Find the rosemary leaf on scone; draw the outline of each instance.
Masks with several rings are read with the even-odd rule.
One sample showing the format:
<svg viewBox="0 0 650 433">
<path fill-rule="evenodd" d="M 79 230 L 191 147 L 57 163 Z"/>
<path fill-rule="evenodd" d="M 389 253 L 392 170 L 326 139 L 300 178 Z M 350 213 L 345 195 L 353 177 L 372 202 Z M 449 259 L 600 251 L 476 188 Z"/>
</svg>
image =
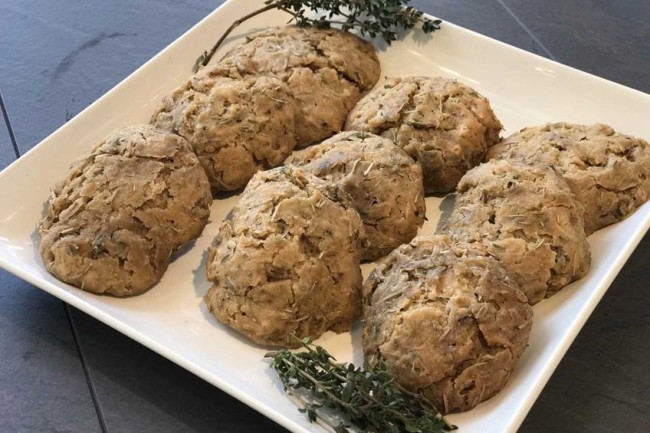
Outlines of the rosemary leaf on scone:
<svg viewBox="0 0 650 433">
<path fill-rule="evenodd" d="M 271 366 L 275 369 L 287 393 L 302 403 L 300 411 L 306 413 L 310 422 L 320 421 L 330 426 L 338 433 L 353 431 L 403 433 L 437 433 L 455 429 L 436 411 L 426 406 L 419 395 L 408 392 L 395 383 L 385 364 L 381 363 L 371 369 L 356 368 L 353 364 L 339 364 L 323 347 L 312 345 L 308 338 L 301 342 L 306 351 L 294 352 L 286 349 L 267 354 L 266 357 L 272 358 Z M 338 421 L 321 413 L 322 408 L 333 410 L 340 414 L 344 421 Z"/>
<path fill-rule="evenodd" d="M 339 26 L 343 31 L 357 30 L 362 36 L 379 37 L 389 44 L 397 39 L 398 32 L 419 26 L 426 33 L 430 33 L 440 28 L 441 21 L 425 18 L 423 13 L 408 5 L 411 0 L 265 0 L 265 6 L 252 12 L 233 22 L 211 49 L 197 58 L 193 68 L 194 73 L 201 67 L 207 65 L 218 48 L 229 34 L 239 25 L 252 17 L 273 9 L 277 9 L 287 13 L 292 16 L 291 21 L 299 26 L 312 26 L 320 28 L 329 28 L 333 26 Z"/>
</svg>

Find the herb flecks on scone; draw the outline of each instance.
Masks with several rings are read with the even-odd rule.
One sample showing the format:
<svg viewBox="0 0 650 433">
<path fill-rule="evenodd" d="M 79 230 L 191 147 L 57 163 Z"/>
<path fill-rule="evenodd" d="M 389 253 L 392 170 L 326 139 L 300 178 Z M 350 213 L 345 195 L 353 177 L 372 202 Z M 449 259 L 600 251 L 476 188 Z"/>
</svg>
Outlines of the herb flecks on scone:
<svg viewBox="0 0 650 433">
<path fill-rule="evenodd" d="M 346 130 L 361 130 L 390 138 L 422 166 L 425 192 L 430 193 L 444 193 L 453 190 L 462 176 L 469 170 L 481 162 L 488 148 L 498 141 L 502 126 L 492 110 L 487 99 L 480 95 L 473 89 L 457 81 L 445 78 L 416 76 L 390 79 L 365 96 L 350 113 L 345 126 Z"/>
<path fill-rule="evenodd" d="M 41 239 L 40 252 L 46 267 L 58 279 L 90 292 L 122 297 L 140 294 L 159 281 L 167 267 L 172 253 L 200 235 L 209 218 L 209 207 L 212 201 L 208 180 L 189 144 L 181 137 L 158 130 L 148 125 L 137 125 L 116 130 L 96 144 L 89 153 L 76 160 L 66 178 L 56 185 L 49 200 L 47 213 L 38 226 Z"/>
</svg>

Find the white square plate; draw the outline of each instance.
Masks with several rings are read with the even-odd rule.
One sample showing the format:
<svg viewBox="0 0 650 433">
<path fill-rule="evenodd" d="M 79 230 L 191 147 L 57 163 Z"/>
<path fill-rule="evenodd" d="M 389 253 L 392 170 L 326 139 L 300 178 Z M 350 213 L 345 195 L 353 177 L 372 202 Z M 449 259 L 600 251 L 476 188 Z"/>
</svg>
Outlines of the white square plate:
<svg viewBox="0 0 650 433">
<path fill-rule="evenodd" d="M 220 388 L 289 429 L 298 432 L 317 431 L 286 397 L 263 355 L 266 349 L 252 345 L 220 324 L 207 313 L 201 297 L 207 289 L 204 253 L 216 233 L 219 223 L 238 198 L 214 201 L 211 222 L 192 248 L 173 262 L 161 282 L 146 294 L 129 300 L 90 295 L 58 281 L 45 270 L 38 253 L 38 239 L 35 229 L 52 186 L 65 175 L 71 162 L 107 133 L 120 126 L 147 122 L 158 100 L 188 77 L 197 54 L 210 47 L 229 23 L 260 6 L 262 1 L 230 0 L 146 64 L 0 174 L 0 266 L 100 320 Z M 641 117 L 650 111 L 650 96 L 528 53 L 445 22 L 443 29 L 430 37 L 415 32 L 380 52 L 383 76 L 416 74 L 449 76 L 469 84 L 488 97 L 508 133 L 527 126 L 554 120 L 581 123 L 605 122 L 624 133 L 650 138 L 650 124 Z M 503 392 L 467 413 L 449 417 L 464 432 L 515 432 L 560 360 L 626 260 L 650 226 L 650 202 L 624 221 L 590 236 L 594 264 L 589 275 L 534 307 L 535 319 L 529 347 Z M 340 360 L 362 362 L 358 328 L 350 334 L 328 334 L 318 340 Z M 230 45 L 251 29 L 287 23 L 287 15 L 272 12 L 259 16 L 243 25 L 228 41 Z M 429 221 L 420 233 L 432 232 L 439 217 L 440 198 L 427 199 Z"/>
</svg>

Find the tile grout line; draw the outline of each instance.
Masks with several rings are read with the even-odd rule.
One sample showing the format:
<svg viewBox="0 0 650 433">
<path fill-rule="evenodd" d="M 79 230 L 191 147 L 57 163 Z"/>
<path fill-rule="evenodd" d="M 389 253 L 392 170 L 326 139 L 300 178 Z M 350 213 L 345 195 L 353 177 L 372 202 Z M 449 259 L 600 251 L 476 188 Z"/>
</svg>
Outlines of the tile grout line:
<svg viewBox="0 0 650 433">
<path fill-rule="evenodd" d="M 496 0 L 506 11 L 524 30 L 539 46 L 549 58 L 557 62 L 557 59 L 551 52 L 537 37 L 513 11 L 505 4 L 503 0 Z"/>
<path fill-rule="evenodd" d="M 14 154 L 16 159 L 20 158 L 20 153 L 15 136 L 4 101 L 0 90 L 0 107 L 9 136 L 13 146 Z"/>
<path fill-rule="evenodd" d="M 64 308 L 65 314 L 72 334 L 73 340 L 82 369 L 90 394 L 102 433 L 108 433 L 107 425 L 99 401 L 97 394 L 85 356 L 80 343 L 80 338 L 70 312 L 70 306 L 62 300 L 61 302 Z M 16 159 L 19 159 L 21 155 L 4 101 L 0 91 L 0 107 L 4 120 L 13 148 Z"/>
<path fill-rule="evenodd" d="M 77 351 L 77 353 L 82 365 L 82 369 L 91 395 L 91 397 L 102 433 L 108 433 L 108 430 L 104 415 L 100 404 L 96 389 L 92 380 L 92 376 L 89 368 L 82 348 L 80 342 L 80 338 L 70 310 L 72 309 L 68 304 L 62 301 L 67 319 L 73 336 L 73 340 Z"/>
</svg>

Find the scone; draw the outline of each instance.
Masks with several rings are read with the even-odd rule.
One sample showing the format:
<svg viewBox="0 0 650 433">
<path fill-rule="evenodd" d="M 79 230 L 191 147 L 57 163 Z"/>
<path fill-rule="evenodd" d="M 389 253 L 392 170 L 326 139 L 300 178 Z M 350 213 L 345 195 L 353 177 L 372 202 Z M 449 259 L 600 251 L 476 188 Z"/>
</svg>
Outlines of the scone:
<svg viewBox="0 0 650 433">
<path fill-rule="evenodd" d="M 563 176 L 585 209 L 585 229 L 588 235 L 601 228 L 622 220 L 647 200 L 650 195 L 650 145 L 644 140 L 615 132 L 610 126 L 599 124 L 589 126 L 564 123 L 555 123 L 536 127 L 526 128 L 512 135 L 488 151 L 487 159 L 519 158 L 531 162 L 540 161 L 555 167 Z"/>
<path fill-rule="evenodd" d="M 293 347 L 299 345 L 299 340 L 308 337 L 316 338 L 329 329 L 338 332 L 347 331 L 361 312 L 361 271 L 359 266 L 363 227 L 356 211 L 343 205 L 348 200 L 338 196 L 339 191 L 317 178 L 297 168 L 281 167 L 256 174 L 245 190 L 238 203 L 223 222 L 208 256 L 207 267 L 207 279 L 213 284 L 205 296 L 206 305 L 219 321 L 235 329 L 256 343 L 267 345 Z"/>
<path fill-rule="evenodd" d="M 417 236 L 410 244 L 401 246 L 381 261 L 364 283 L 363 344 L 365 359 L 372 365 L 383 360 L 397 382 L 409 391 L 420 393 L 443 413 L 449 413 L 465 411 L 490 398 L 503 388 L 528 342 L 532 321 L 532 310 L 518 286 L 510 279 L 500 263 L 472 245 L 452 242 L 448 236 Z"/>
<path fill-rule="evenodd" d="M 164 99 L 150 121 L 158 127 L 185 137 L 192 146 L 208 176 L 213 192 L 230 191 L 243 188 L 251 177 L 259 170 L 265 170 L 280 165 L 291 152 L 296 144 L 295 121 L 297 105 L 287 85 L 276 78 L 263 76 L 252 76 L 232 79 L 220 68 L 207 68 L 200 71 Z"/>
<path fill-rule="evenodd" d="M 417 233 L 425 218 L 425 209 L 423 185 L 421 168 L 401 149 L 388 139 L 364 132 L 343 132 L 319 144 L 295 153 L 286 161 L 287 165 L 298 166 L 348 193 L 364 224 L 366 235 L 366 243 L 362 256 L 364 260 L 372 260 L 385 255 L 401 244 L 409 242 Z"/>
<path fill-rule="evenodd" d="M 298 147 L 302 147 L 330 136 L 342 130 L 348 114 L 363 94 L 370 90 L 378 80 L 380 73 L 380 66 L 374 47 L 369 43 L 350 33 L 335 29 L 287 26 L 251 35 L 247 41 L 228 52 L 218 65 L 228 70 L 231 76 L 272 75 L 287 83 L 298 103 L 300 109 L 297 120 Z"/>
<path fill-rule="evenodd" d="M 501 261 L 505 269 L 518 284 L 530 303 L 534 304 L 556 292 L 571 282 L 584 277 L 590 268 L 591 256 L 584 229 L 583 210 L 563 178 L 550 167 L 544 164 L 531 165 L 515 160 L 498 160 L 485 163 L 468 172 L 458 185 L 458 193 L 450 216 L 446 223 L 448 234 L 457 240 L 482 244 L 491 255 Z"/>
<path fill-rule="evenodd" d="M 430 193 L 444 193 L 453 190 L 464 173 L 481 162 L 488 148 L 498 141 L 502 127 L 491 108 L 488 100 L 469 87 L 454 80 L 438 77 L 413 77 L 389 79 L 363 98 L 350 113 L 345 126 L 346 130 L 362 130 L 390 138 L 422 166 L 425 192 Z"/>
<path fill-rule="evenodd" d="M 41 239 L 40 252 L 47 270 L 59 279 L 89 292 L 121 297 L 140 294 L 159 281 L 169 262 L 171 254 L 186 243 L 198 237 L 207 223 L 212 200 L 208 180 L 196 157 L 185 140 L 180 137 L 157 130 L 148 125 L 137 125 L 116 130 L 94 146 L 90 152 L 76 161 L 65 179 L 56 185 L 49 200 L 47 212 L 38 229 Z"/>
</svg>

